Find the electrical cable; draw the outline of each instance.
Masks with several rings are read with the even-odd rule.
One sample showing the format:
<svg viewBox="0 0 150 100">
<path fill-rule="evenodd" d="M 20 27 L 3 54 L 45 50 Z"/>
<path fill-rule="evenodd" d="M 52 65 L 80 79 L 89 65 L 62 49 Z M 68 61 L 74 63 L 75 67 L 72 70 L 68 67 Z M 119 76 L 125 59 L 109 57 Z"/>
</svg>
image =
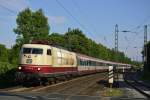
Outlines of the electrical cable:
<svg viewBox="0 0 150 100">
<path fill-rule="evenodd" d="M 77 24 L 78 23 L 84 30 L 88 32 L 88 34 L 94 38 L 91 32 L 87 31 L 87 29 L 77 18 L 73 16 L 71 12 L 66 8 L 65 9 L 65 5 L 64 7 L 61 2 L 59 0 L 55 0 L 59 6 L 60 6 L 65 10 L 63 11 L 67 11 L 65 12 L 69 14 L 67 15 L 70 15 L 74 20 L 74 22 L 75 20 Z"/>
</svg>

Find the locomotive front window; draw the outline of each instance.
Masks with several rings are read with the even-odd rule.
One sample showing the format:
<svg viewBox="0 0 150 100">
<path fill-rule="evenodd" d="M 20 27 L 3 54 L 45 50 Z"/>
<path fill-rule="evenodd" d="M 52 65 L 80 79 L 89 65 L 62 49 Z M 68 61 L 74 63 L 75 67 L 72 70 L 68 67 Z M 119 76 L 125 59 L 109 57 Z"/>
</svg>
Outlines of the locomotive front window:
<svg viewBox="0 0 150 100">
<path fill-rule="evenodd" d="M 23 48 L 23 54 L 30 54 L 31 52 L 31 48 Z"/>
<path fill-rule="evenodd" d="M 23 54 L 43 54 L 43 49 L 37 48 L 23 48 Z"/>
<path fill-rule="evenodd" d="M 32 54 L 43 54 L 43 49 L 35 48 L 32 49 Z"/>
</svg>

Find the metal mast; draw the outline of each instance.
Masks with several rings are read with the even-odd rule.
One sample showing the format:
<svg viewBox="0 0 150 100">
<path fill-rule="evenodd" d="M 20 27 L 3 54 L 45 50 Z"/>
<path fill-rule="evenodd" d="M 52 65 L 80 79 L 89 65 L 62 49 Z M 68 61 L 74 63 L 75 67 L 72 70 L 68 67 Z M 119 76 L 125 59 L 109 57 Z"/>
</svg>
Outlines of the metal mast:
<svg viewBox="0 0 150 100">
<path fill-rule="evenodd" d="M 118 31 L 119 33 L 118 29 L 118 25 L 116 23 L 115 28 L 115 52 L 118 52 Z"/>
<path fill-rule="evenodd" d="M 145 65 L 147 62 L 147 25 L 144 25 L 144 60 L 143 58 Z"/>
<path fill-rule="evenodd" d="M 115 28 L 115 52 L 116 56 L 115 57 L 115 61 L 118 62 L 117 51 L 118 53 L 118 34 L 119 30 L 118 29 L 118 25 L 116 23 Z M 118 70 L 116 70 L 117 77 L 116 78 L 117 83 L 119 80 Z M 116 67 L 115 65 L 116 69 L 120 66 L 116 65 Z M 117 87 L 119 87 L 119 84 L 117 84 Z"/>
</svg>

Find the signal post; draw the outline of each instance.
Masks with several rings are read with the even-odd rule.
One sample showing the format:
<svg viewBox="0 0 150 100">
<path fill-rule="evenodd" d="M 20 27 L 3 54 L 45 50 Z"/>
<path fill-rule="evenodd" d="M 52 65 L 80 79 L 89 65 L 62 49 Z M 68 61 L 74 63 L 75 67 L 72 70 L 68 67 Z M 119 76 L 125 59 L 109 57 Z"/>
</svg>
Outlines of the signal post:
<svg viewBox="0 0 150 100">
<path fill-rule="evenodd" d="M 111 89 L 114 81 L 114 77 L 113 66 L 109 66 L 109 71 L 108 76 L 109 74 L 108 79 L 109 77 L 108 82 Z"/>
</svg>

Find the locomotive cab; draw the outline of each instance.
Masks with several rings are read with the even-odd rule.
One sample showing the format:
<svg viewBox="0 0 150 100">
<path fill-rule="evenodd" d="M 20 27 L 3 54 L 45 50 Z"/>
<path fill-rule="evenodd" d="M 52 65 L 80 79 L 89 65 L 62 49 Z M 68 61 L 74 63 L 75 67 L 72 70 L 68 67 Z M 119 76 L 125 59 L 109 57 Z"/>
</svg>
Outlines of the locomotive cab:
<svg viewBox="0 0 150 100">
<path fill-rule="evenodd" d="M 49 69 L 52 64 L 52 60 L 50 59 L 52 59 L 51 52 L 51 47 L 47 45 L 31 44 L 24 44 L 22 47 L 20 54 L 20 63 L 19 70 L 25 72 L 30 73 L 35 72 L 33 73 L 38 72 L 38 73 L 40 72 L 44 72 L 48 70 L 46 69 Z"/>
</svg>

